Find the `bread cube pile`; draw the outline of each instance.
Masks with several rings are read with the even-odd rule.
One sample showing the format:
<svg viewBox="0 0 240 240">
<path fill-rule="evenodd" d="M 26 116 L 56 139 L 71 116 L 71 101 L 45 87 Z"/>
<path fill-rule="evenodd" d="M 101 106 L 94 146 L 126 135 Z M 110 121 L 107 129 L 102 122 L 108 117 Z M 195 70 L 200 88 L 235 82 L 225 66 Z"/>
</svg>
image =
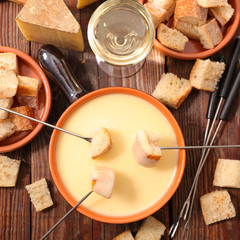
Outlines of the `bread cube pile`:
<svg viewBox="0 0 240 240">
<path fill-rule="evenodd" d="M 157 28 L 157 39 L 165 46 L 179 52 L 183 51 L 187 42 L 188 42 L 189 38 L 200 41 L 204 49 L 212 49 L 222 41 L 223 37 L 220 27 L 224 26 L 230 20 L 234 13 L 234 10 L 227 0 L 148 0 L 148 2 L 144 5 L 151 15 L 155 28 Z M 164 22 L 167 22 L 173 14 L 173 28 L 168 27 Z"/>
<path fill-rule="evenodd" d="M 18 69 L 18 60 L 16 54 L 12 53 L 0 53 L 0 106 L 34 118 L 34 109 L 38 109 L 38 93 L 42 85 L 41 81 L 37 79 L 25 76 L 20 76 Z M 9 114 L 5 110 L 0 110 L 0 142 L 13 134 L 13 133 L 21 131 L 31 130 L 35 128 L 36 123 L 29 120 L 21 117 L 14 114 Z M 17 107 L 12 108 L 13 105 L 16 105 Z"/>
</svg>

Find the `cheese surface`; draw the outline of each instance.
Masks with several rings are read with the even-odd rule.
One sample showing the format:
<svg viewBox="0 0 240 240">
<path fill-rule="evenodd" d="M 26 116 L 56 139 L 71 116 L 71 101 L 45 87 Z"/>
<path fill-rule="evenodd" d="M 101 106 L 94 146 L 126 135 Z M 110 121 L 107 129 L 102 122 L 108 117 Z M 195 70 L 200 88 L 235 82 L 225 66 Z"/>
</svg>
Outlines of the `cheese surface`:
<svg viewBox="0 0 240 240">
<path fill-rule="evenodd" d="M 20 29 L 27 40 L 32 41 L 41 42 L 47 44 L 53 44 L 57 46 L 82 51 L 84 50 L 84 44 L 81 29 L 79 24 L 74 17 L 70 11 L 62 0 L 28 0 L 27 2 L 17 16 L 16 21 Z"/>
<path fill-rule="evenodd" d="M 135 140 L 137 131 L 143 129 L 163 135 L 160 141 L 161 146 L 173 146 L 177 145 L 176 137 L 172 128 L 163 114 L 156 108 L 148 102 L 137 97 L 126 94 L 108 94 L 96 98 L 85 103 L 72 113 L 62 127 L 65 129 L 78 133 L 84 136 L 89 136 L 93 129 L 100 127 L 106 127 L 112 136 L 112 146 L 109 151 L 98 158 L 94 160 L 90 158 L 90 143 L 86 141 L 64 133 L 60 133 L 57 140 L 55 156 L 57 169 L 60 178 L 65 188 L 68 192 L 76 201 L 80 200 L 83 196 L 91 190 L 91 170 L 93 166 L 106 167 L 112 169 L 115 174 L 115 185 L 110 199 L 106 199 L 94 193 L 85 200 L 82 205 L 92 211 L 107 216 L 124 216 L 137 213 L 149 207 L 157 201 L 166 191 L 174 175 L 178 162 L 178 150 L 162 150 L 162 157 L 154 168 L 145 168 L 137 163 L 132 154 L 132 146 Z"/>
<path fill-rule="evenodd" d="M 78 0 L 77 7 L 79 9 L 81 9 L 95 2 L 100 1 L 98 0 Z"/>
</svg>

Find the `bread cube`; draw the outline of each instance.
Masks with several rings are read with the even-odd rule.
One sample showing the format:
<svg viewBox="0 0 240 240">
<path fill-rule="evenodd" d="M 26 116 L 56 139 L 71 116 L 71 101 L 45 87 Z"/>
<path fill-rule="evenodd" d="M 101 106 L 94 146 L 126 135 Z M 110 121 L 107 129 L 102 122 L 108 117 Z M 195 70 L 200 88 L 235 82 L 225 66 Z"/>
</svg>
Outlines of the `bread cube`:
<svg viewBox="0 0 240 240">
<path fill-rule="evenodd" d="M 42 82 L 39 80 L 38 79 L 25 76 L 20 76 L 19 74 L 18 79 L 19 83 L 18 85 L 17 94 L 23 96 L 29 96 L 38 97 L 38 92 L 42 85 Z"/>
<path fill-rule="evenodd" d="M 100 127 L 92 132 L 91 135 L 92 139 L 91 142 L 90 155 L 93 159 L 98 157 L 107 151 L 108 151 L 112 144 L 112 142 L 110 134 L 106 128 Z"/>
<path fill-rule="evenodd" d="M 166 74 L 164 73 L 161 78 L 156 87 L 152 95 L 160 101 L 170 107 L 177 109 L 187 97 L 190 93 L 192 89 L 192 87 L 190 81 L 183 78 L 179 78 L 175 75 L 172 73 L 168 73 Z"/>
<path fill-rule="evenodd" d="M 240 188 L 240 161 L 238 160 L 222 159 L 218 159 L 217 165 L 215 171 L 213 183 L 214 186 L 227 187 Z"/>
<path fill-rule="evenodd" d="M 198 4 L 203 7 L 205 8 L 218 7 L 223 6 L 227 6 L 228 3 L 227 0 L 197 0 Z"/>
<path fill-rule="evenodd" d="M 15 74 L 18 74 L 18 62 L 16 54 L 12 53 L 0 53 L 0 69 L 9 70 L 10 70 L 15 72 Z"/>
<path fill-rule="evenodd" d="M 192 23 L 185 22 L 181 20 L 178 20 L 174 22 L 174 28 L 176 29 L 189 38 L 194 39 L 199 41 L 200 39 L 200 37 L 198 29 L 199 27 L 197 25 L 193 25 Z"/>
<path fill-rule="evenodd" d="M 131 230 L 127 230 L 125 231 L 114 238 L 111 240 L 134 240 L 134 239 L 130 231 Z"/>
<path fill-rule="evenodd" d="M 222 33 L 215 18 L 211 20 L 210 20 L 205 24 L 199 27 L 198 29 L 200 37 L 200 41 L 204 48 L 207 49 L 212 49 L 222 41 L 223 37 Z"/>
<path fill-rule="evenodd" d="M 135 240 L 160 240 L 161 236 L 164 235 L 164 232 L 166 228 L 164 224 L 163 224 L 155 218 L 152 216 L 150 216 L 146 218 L 140 227 L 135 237 Z"/>
<path fill-rule="evenodd" d="M 110 169 L 105 167 L 101 167 L 93 166 L 91 172 L 90 181 L 91 179 L 92 187 L 92 191 L 108 199 L 111 198 L 112 193 L 115 183 L 115 176 L 114 172 Z"/>
<path fill-rule="evenodd" d="M 25 186 L 30 196 L 32 202 L 37 212 L 41 211 L 53 205 L 53 202 L 51 197 L 50 192 L 48 188 L 47 182 L 45 178 L 43 178 L 29 185 Z"/>
<path fill-rule="evenodd" d="M 231 200 L 230 196 L 227 190 L 223 190 L 219 191 L 214 191 L 210 193 L 204 195 L 200 198 L 200 202 L 203 216 L 206 224 L 207 225 L 223 220 L 235 217 L 236 216 L 236 212 Z"/>
<path fill-rule="evenodd" d="M 216 62 L 212 61 L 209 59 L 205 60 L 197 59 L 191 71 L 190 75 L 190 79 L 191 85 L 195 88 L 202 90 L 213 92 L 215 88 L 225 69 L 225 63 L 221 62 Z"/>
<path fill-rule="evenodd" d="M 162 137 L 160 134 L 156 134 L 142 130 L 138 130 L 135 141 L 132 148 L 132 152 L 134 157 L 138 164 L 139 164 L 145 167 L 153 167 L 157 164 L 161 157 L 161 150 L 158 145 L 159 142 Z"/>
<path fill-rule="evenodd" d="M 219 23 L 223 26 L 230 20 L 234 13 L 234 10 L 230 4 L 226 5 L 228 6 L 218 7 L 210 8 L 210 10 Z"/>
<path fill-rule="evenodd" d="M 157 37 L 158 39 L 161 43 L 162 44 L 167 47 L 180 52 L 184 50 L 185 46 L 185 45 L 188 41 L 188 38 L 176 29 L 172 29 L 161 23 L 157 29 Z"/>
<path fill-rule="evenodd" d="M 0 106 L 5 108 L 10 109 L 11 105 L 12 107 L 13 102 L 13 98 L 7 98 L 5 99 L 0 99 Z M 8 116 L 8 112 L 3 110 L 0 110 L 0 119 L 6 119 Z"/>
<path fill-rule="evenodd" d="M 15 127 L 13 123 L 10 122 L 12 121 L 8 118 L 6 119 L 0 120 L 0 141 L 2 141 L 6 139 L 8 137 L 12 135 L 15 131 Z"/>
<path fill-rule="evenodd" d="M 174 14 L 174 21 L 182 20 L 180 21 L 191 23 L 191 24 L 199 26 L 205 23 L 206 23 L 208 11 L 209 10 L 198 5 L 197 0 L 177 0 L 176 2 L 176 6 Z"/>
<path fill-rule="evenodd" d="M 143 5 L 147 8 L 147 9 L 150 14 L 154 24 L 154 27 L 157 28 L 161 22 L 163 22 L 166 17 L 167 11 L 164 9 L 153 3 L 147 3 Z"/>
<path fill-rule="evenodd" d="M 166 21 L 168 21 L 171 16 L 173 15 L 175 8 L 176 4 L 176 0 L 148 0 L 149 3 L 153 3 L 166 10 L 166 14 L 164 20 L 163 18 L 163 22 Z"/>
<path fill-rule="evenodd" d="M 0 187 L 14 187 L 16 184 L 21 162 L 20 160 L 12 159 L 6 156 L 0 155 Z"/>
<path fill-rule="evenodd" d="M 14 71 L 7 70 L 3 69 L 0 69 L 0 98 L 8 98 L 12 97 L 16 94 L 18 86 L 18 80 L 16 75 Z"/>
<path fill-rule="evenodd" d="M 35 128 L 36 124 L 36 122 L 29 120 L 25 118 L 12 113 L 9 113 L 9 118 L 10 118 L 12 123 L 14 124 L 16 132 L 17 131 L 21 131 L 32 130 Z M 19 107 L 11 108 L 11 110 L 15 112 L 20 113 L 27 116 L 35 118 L 34 117 L 34 113 L 33 109 L 27 106 L 21 106 Z"/>
</svg>

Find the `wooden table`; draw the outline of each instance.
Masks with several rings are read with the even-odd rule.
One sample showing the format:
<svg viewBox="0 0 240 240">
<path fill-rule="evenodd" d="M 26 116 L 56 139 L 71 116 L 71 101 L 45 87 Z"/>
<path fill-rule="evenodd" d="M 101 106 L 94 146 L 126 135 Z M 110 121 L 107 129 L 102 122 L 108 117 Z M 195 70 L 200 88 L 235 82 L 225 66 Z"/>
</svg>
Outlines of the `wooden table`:
<svg viewBox="0 0 240 240">
<path fill-rule="evenodd" d="M 50 228 L 71 208 L 58 191 L 51 177 L 48 164 L 48 145 L 52 133 L 51 129 L 44 127 L 35 139 L 21 149 L 5 154 L 10 157 L 22 160 L 19 177 L 15 188 L 0 188 L 0 240 L 15 239 L 38 239 Z M 139 89 L 151 94 L 163 72 L 172 72 L 181 77 L 189 78 L 189 74 L 194 61 L 184 61 L 165 56 L 155 49 L 150 52 L 143 68 L 135 75 L 129 78 L 121 79 L 115 79 L 108 76 L 99 69 L 94 56 L 87 42 L 87 24 L 92 13 L 100 3 L 96 3 L 80 11 L 76 9 L 76 0 L 66 2 L 75 17 L 81 24 L 86 47 L 84 53 L 65 50 L 63 51 L 77 77 L 88 90 L 93 90 L 113 86 L 121 86 Z M 192 217 L 190 224 L 190 239 L 221 240 L 240 239 L 240 189 L 228 189 L 237 212 L 237 216 L 233 219 L 206 226 L 203 220 L 199 202 L 199 196 L 217 189 L 212 184 L 215 167 L 218 158 L 240 159 L 240 149 L 219 149 L 211 151 L 200 177 Z M 88 218 L 75 211 L 47 239 L 58 239 L 109 240 L 125 230 L 129 229 L 135 234 L 142 221 L 126 224 L 106 224 Z M 209 97 L 208 92 L 194 90 L 178 110 L 171 110 L 182 130 L 187 145 L 201 145 L 206 124 L 205 116 Z M 36 59 L 41 43 L 27 42 L 16 25 L 15 18 L 22 6 L 11 2 L 3 1 L 0 5 L 0 24 L 1 28 L 0 39 L 0 45 L 13 47 L 23 51 Z M 185 172 L 179 187 L 169 202 L 153 215 L 167 226 L 164 239 L 169 239 L 168 232 L 171 225 L 179 212 L 192 183 L 200 157 L 201 150 L 188 150 Z M 43 177 L 47 178 L 55 206 L 44 211 L 37 213 L 31 204 L 25 186 Z M 240 144 L 240 94 L 233 106 L 227 122 L 222 129 L 216 140 L 216 144 Z M 51 83 L 53 96 L 51 113 L 48 122 L 54 124 L 68 105 L 66 98 L 55 85 Z M 228 61 L 233 43 L 233 39 L 225 48 L 210 58 L 215 61 L 219 54 L 224 54 Z M 181 223 L 175 239 L 180 239 L 183 227 Z M 83 64 L 83 59 L 87 61 Z"/>
</svg>

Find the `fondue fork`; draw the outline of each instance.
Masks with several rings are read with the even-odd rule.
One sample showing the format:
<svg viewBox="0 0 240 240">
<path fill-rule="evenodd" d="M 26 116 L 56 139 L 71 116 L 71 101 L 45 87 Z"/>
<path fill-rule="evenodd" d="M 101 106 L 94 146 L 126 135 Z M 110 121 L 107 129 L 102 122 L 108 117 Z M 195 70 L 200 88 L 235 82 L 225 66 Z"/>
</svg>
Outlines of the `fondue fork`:
<svg viewBox="0 0 240 240">
<path fill-rule="evenodd" d="M 31 117 L 17 112 L 11 110 L 0 106 L 0 110 L 3 110 L 16 115 L 20 116 L 32 121 L 42 124 L 51 128 L 53 128 L 63 132 L 74 136 L 85 140 L 89 142 L 91 142 L 92 138 L 86 137 L 84 137 L 80 135 L 75 133 L 56 126 L 42 121 Z M 209 146 L 204 145 L 200 146 L 178 146 L 162 147 L 158 147 L 162 150 L 169 150 L 178 149 L 182 150 L 187 149 L 199 149 L 218 148 L 236 148 L 240 147 L 240 145 L 217 145 Z"/>
<path fill-rule="evenodd" d="M 63 132 L 74 136 L 85 140 L 91 143 L 92 138 L 88 137 L 84 137 L 80 135 L 70 131 L 64 129 L 48 123 L 42 121 L 31 117 L 17 112 L 11 110 L 0 106 L 0 110 L 3 110 L 8 112 L 25 118 L 32 121 L 42 124 L 51 128 L 56 129 Z"/>
<path fill-rule="evenodd" d="M 57 226 L 69 216 L 72 212 L 73 211 L 89 196 L 93 191 L 91 191 L 85 195 L 80 201 L 65 214 L 51 229 L 39 240 L 41 240 L 45 239 Z"/>
<path fill-rule="evenodd" d="M 202 154 L 196 174 L 188 196 L 184 203 L 179 215 L 171 227 L 169 233 L 171 236 L 171 238 L 174 237 L 176 231 L 179 225 L 179 223 L 184 213 L 184 220 L 188 219 L 187 220 L 184 227 L 181 239 L 184 239 L 185 233 L 187 233 L 187 240 L 189 233 L 189 224 L 191 216 L 194 201 L 199 175 L 206 160 L 209 153 L 210 149 L 206 150 L 205 148 L 202 153 Z M 227 97 L 232 78 L 237 61 L 240 50 L 240 38 L 239 35 L 235 41 L 235 46 L 232 52 L 231 62 L 230 62 L 228 71 L 225 82 L 221 91 L 220 96 L 221 96 L 212 124 L 211 128 L 206 139 L 205 144 L 207 145 L 209 142 L 214 125 L 222 104 L 223 99 Z M 216 129 L 213 137 L 209 146 L 211 146 L 221 126 L 222 122 L 226 120 L 228 113 L 236 95 L 240 87 L 240 72 L 239 70 L 236 79 L 232 87 L 228 97 L 222 109 L 219 119 L 220 119 Z M 206 138 L 206 133 L 205 136 Z"/>
</svg>

